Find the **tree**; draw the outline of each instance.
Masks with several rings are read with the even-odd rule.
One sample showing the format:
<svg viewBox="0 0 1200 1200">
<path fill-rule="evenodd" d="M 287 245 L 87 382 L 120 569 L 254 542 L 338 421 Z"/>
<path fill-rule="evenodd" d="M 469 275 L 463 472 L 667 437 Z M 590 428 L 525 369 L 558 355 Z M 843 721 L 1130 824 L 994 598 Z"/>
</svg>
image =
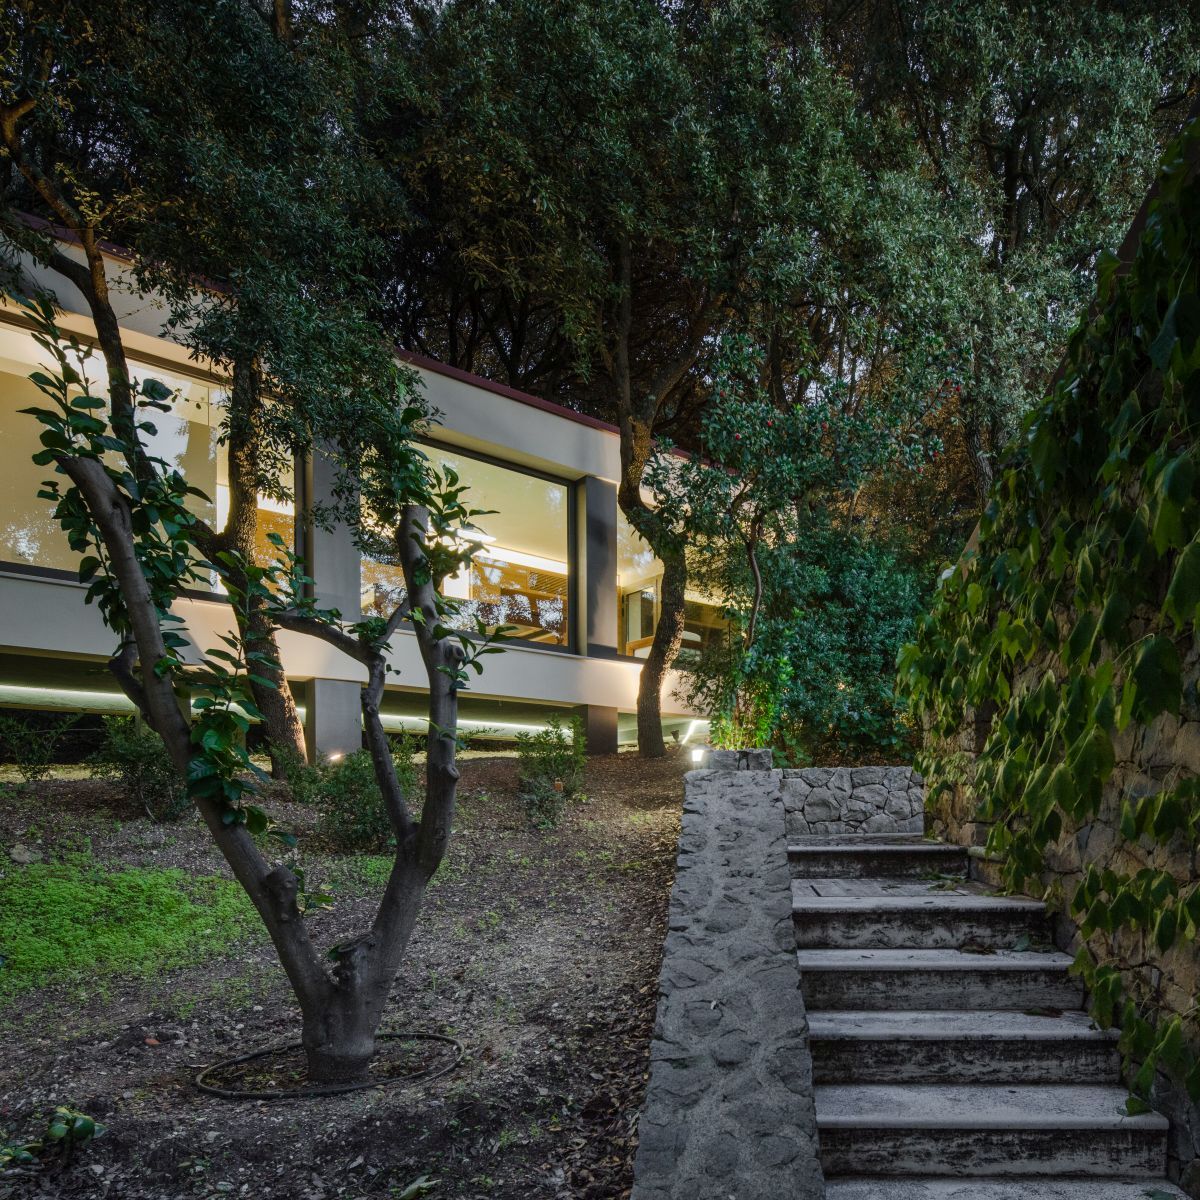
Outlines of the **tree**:
<svg viewBox="0 0 1200 1200">
<path fill-rule="evenodd" d="M 644 0 L 547 6 L 526 0 L 513 6 L 418 5 L 394 42 L 394 115 L 386 131 L 419 220 L 417 255 L 398 258 L 391 288 L 406 338 L 496 366 L 516 382 L 547 381 L 552 394 L 611 417 L 621 432 L 620 507 L 663 564 L 660 619 L 641 677 L 638 701 L 639 746 L 645 754 L 663 754 L 659 693 L 681 643 L 687 569 L 684 532 L 648 500 L 644 485 L 658 436 L 687 431 L 708 394 L 705 365 L 721 332 L 774 313 L 779 371 L 791 349 L 824 333 L 831 291 L 819 247 L 855 229 L 855 204 L 869 191 L 863 169 L 872 156 L 885 165 L 891 160 L 888 142 L 870 137 L 855 118 L 849 91 L 817 50 L 784 37 L 771 5 L 665 5 Z"/>
<path fill-rule="evenodd" d="M 1117 244 L 1152 179 L 1163 145 L 1184 117 L 1200 60 L 1200 29 L 1189 6 L 1111 2 L 1039 8 L 998 0 L 911 5 L 901 0 L 865 0 L 850 5 L 800 5 L 800 22 L 851 75 L 864 110 L 897 118 L 924 156 L 924 176 L 945 202 L 947 218 L 957 233 L 957 266 L 937 281 L 948 293 L 946 342 L 958 348 L 959 421 L 979 512 L 989 489 L 994 458 L 1041 391 L 1092 291 L 1096 258 L 1104 247 Z"/>
<path fill-rule="evenodd" d="M 220 435 L 228 448 L 230 502 L 225 520 L 196 524 L 195 536 L 209 560 L 228 550 L 252 561 L 258 537 L 258 495 L 291 501 L 290 468 L 295 458 L 344 428 L 348 399 L 391 370 L 387 345 L 364 315 L 361 267 L 371 253 L 363 225 L 351 219 L 367 185 L 340 85 L 342 61 L 336 40 L 320 21 L 293 22 L 282 4 L 265 17 L 235 0 L 195 5 L 173 1 L 121 0 L 98 11 L 64 0 L 50 7 L 14 0 L 5 9 L 8 34 L 0 122 L 3 239 L 49 266 L 85 297 L 108 373 L 117 425 L 123 429 L 132 418 L 133 402 L 106 258 L 106 242 L 130 247 L 132 282 L 167 305 L 167 326 L 205 365 L 230 379 Z M 260 597 L 238 614 L 252 649 L 265 653 L 252 686 L 276 764 L 304 753 L 303 733 Z M 164 87 L 182 58 L 193 64 L 192 88 Z M 82 251 L 82 262 L 58 239 L 63 230 Z M 123 671 L 123 653 L 111 665 Z"/>
<path fill-rule="evenodd" d="M 781 409 L 765 379 L 762 350 L 746 335 L 726 340 L 714 362 L 714 395 L 699 426 L 704 457 L 656 459 L 652 474 L 660 511 L 672 511 L 691 534 L 692 576 L 703 589 L 723 598 L 730 627 L 691 663 L 683 690 L 690 703 L 711 714 L 715 743 L 735 747 L 775 744 L 793 756 L 825 749 L 844 755 L 879 750 L 898 741 L 889 670 L 920 600 L 915 571 L 881 541 L 856 504 L 864 482 L 903 465 L 915 466 L 936 452 L 923 438 L 923 421 L 943 403 L 946 387 L 919 387 L 932 365 L 921 352 L 855 392 L 834 376 Z"/>
<path fill-rule="evenodd" d="M 426 414 L 407 373 L 395 363 L 353 269 L 361 245 L 341 173 L 296 190 L 325 161 L 312 153 L 332 128 L 338 154 L 350 151 L 333 118 L 341 111 L 293 49 L 300 32 L 278 4 L 266 22 L 250 6 L 219 0 L 204 6 L 130 0 L 90 15 L 69 3 L 47 18 L 33 5 L 11 4 L 0 125 L 6 156 L 6 235 L 81 289 L 93 317 L 103 368 L 98 386 L 90 348 L 60 336 L 51 300 L 26 301 L 26 313 L 55 369 L 33 376 L 48 403 L 30 413 L 43 427 L 37 462 L 54 472 L 42 490 L 79 561 L 80 578 L 120 644 L 111 665 L 124 691 L 164 744 L 219 849 L 261 916 L 300 1004 L 310 1077 L 317 1082 L 351 1081 L 364 1075 L 384 1003 L 417 916 L 423 891 L 444 853 L 455 806 L 457 693 L 493 646 L 452 631 L 454 605 L 439 594 L 442 579 L 462 567 L 474 544 L 455 533 L 471 516 L 454 481 L 438 479 L 412 441 Z M 286 454 L 323 440 L 341 475 L 328 516 L 388 531 L 406 579 L 406 597 L 389 616 L 349 623 L 314 600 L 302 565 L 277 536 L 278 562 L 266 566 L 245 553 L 242 526 L 218 533 L 195 514 L 196 488 L 151 449 L 154 411 L 170 411 L 172 392 L 155 378 L 135 378 L 117 321 L 105 238 L 116 235 L 137 248 L 132 278 L 157 286 L 190 344 L 231 364 L 234 376 L 225 434 L 247 454 L 239 521 L 246 521 L 255 488 L 281 486 L 279 465 Z M 256 780 L 244 741 L 251 719 L 265 719 L 256 699 L 283 689 L 273 636 L 280 627 L 319 637 L 363 663 L 368 676 L 361 703 L 368 747 L 396 844 L 393 867 L 373 920 L 359 936 L 321 953 L 303 918 L 310 899 L 296 864 L 267 855 L 258 840 L 275 831 L 254 800 Z M 408 807 L 379 717 L 389 642 L 402 620 L 411 621 L 426 668 L 430 703 L 426 798 L 419 818 Z M 221 647 L 193 647 L 172 608 L 187 587 L 211 571 L 222 581 L 237 622 Z M 82 262 L 53 237 L 41 237 L 12 210 L 21 197 L 33 197 L 75 236 Z M 194 50 L 190 89 L 163 88 L 167 48 Z M 300 223 L 328 254 L 281 257 Z M 221 267 L 217 285 L 196 295 L 198 268 Z"/>
</svg>

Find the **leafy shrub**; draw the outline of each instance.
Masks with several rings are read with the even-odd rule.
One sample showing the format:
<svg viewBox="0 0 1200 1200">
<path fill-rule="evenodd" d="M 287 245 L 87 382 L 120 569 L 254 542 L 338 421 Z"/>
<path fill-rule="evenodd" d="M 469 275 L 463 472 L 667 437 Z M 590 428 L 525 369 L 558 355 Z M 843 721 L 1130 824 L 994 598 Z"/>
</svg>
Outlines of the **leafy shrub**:
<svg viewBox="0 0 1200 1200">
<path fill-rule="evenodd" d="M 64 1160 L 69 1160 L 77 1150 L 105 1132 L 105 1126 L 86 1114 L 62 1105 L 56 1107 L 48 1120 L 46 1129 L 40 1140 L 10 1139 L 0 1146 L 0 1175 L 10 1171 L 24 1174 L 40 1165 L 42 1156 L 49 1150 L 58 1150 Z"/>
<path fill-rule="evenodd" d="M 89 761 L 94 777 L 112 782 L 122 789 L 130 800 L 142 807 L 152 820 L 162 822 L 176 820 L 185 814 L 191 806 L 184 780 L 173 764 L 160 737 L 142 723 L 131 717 L 105 717 L 103 743 Z"/>
<path fill-rule="evenodd" d="M 896 654 L 911 631 L 924 596 L 919 572 L 890 547 L 876 543 L 864 533 L 815 524 L 804 539 L 760 551 L 765 597 L 753 646 L 743 648 L 744 614 L 730 608 L 732 628 L 725 640 L 715 640 L 691 666 L 682 693 L 695 707 L 712 715 L 712 743 L 721 747 L 773 746 L 783 765 L 893 761 L 908 754 L 909 727 L 894 694 Z"/>
<path fill-rule="evenodd" d="M 579 796 L 586 764 L 586 754 L 582 723 L 578 717 L 572 717 L 565 727 L 559 716 L 550 717 L 545 729 L 532 733 L 517 734 L 519 769 L 519 790 L 528 814 L 536 823 L 550 825 L 557 824 L 567 803 Z"/>
<path fill-rule="evenodd" d="M 26 786 L 48 778 L 61 738 L 79 721 L 77 716 L 54 716 L 36 720 L 4 714 L 0 716 L 0 752 L 4 760 L 14 765 Z"/>
<path fill-rule="evenodd" d="M 64 863 L 31 864 L 0 877 L 0 994 L 13 993 L 51 980 L 76 977 L 91 980 L 114 974 L 149 974 L 221 953 L 253 925 L 255 915 L 244 892 L 234 881 L 215 877 L 192 877 L 181 870 L 129 868 L 110 872 L 81 854 Z"/>
<path fill-rule="evenodd" d="M 297 802 L 313 806 L 319 810 L 318 829 L 323 838 L 336 848 L 347 851 L 377 852 L 388 848 L 393 832 L 378 786 L 371 757 L 367 751 L 361 750 L 336 760 L 323 760 L 312 766 L 295 762 L 288 770 L 288 781 Z M 393 754 L 399 781 L 412 805 L 416 808 L 417 773 L 413 759 L 415 747 L 411 738 L 393 740 Z"/>
</svg>

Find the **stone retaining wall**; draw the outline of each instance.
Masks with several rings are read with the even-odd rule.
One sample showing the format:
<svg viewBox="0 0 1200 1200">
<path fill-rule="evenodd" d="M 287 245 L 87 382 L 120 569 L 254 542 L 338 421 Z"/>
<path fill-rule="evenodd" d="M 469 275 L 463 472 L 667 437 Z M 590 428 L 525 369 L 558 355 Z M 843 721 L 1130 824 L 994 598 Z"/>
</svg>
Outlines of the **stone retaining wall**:
<svg viewBox="0 0 1200 1200">
<path fill-rule="evenodd" d="M 748 769 L 736 760 L 719 762 L 725 769 L 693 771 L 687 776 L 678 864 L 659 984 L 660 994 L 647 1095 L 640 1120 L 633 1200 L 819 1200 L 825 1193 L 818 1152 L 806 1019 L 795 952 L 781 771 Z"/>
<path fill-rule="evenodd" d="M 922 777 L 907 766 L 884 767 L 810 768 L 783 771 L 783 799 L 789 837 L 813 835 L 883 833 L 922 833 L 924 829 L 924 793 Z"/>
<path fill-rule="evenodd" d="M 1066 818 L 1059 840 L 1047 847 L 1041 884 L 1056 901 L 1055 939 L 1061 948 L 1075 954 L 1080 944 L 1078 930 L 1066 907 L 1085 871 L 1110 869 L 1131 875 L 1143 870 L 1170 873 L 1182 892 L 1200 880 L 1200 861 L 1182 838 L 1166 847 L 1144 838 L 1134 843 L 1121 833 L 1122 810 L 1126 799 L 1151 795 L 1184 779 L 1200 777 L 1200 642 L 1194 642 L 1183 658 L 1184 702 L 1179 718 L 1165 713 L 1146 726 L 1133 721 L 1113 737 L 1115 763 L 1094 816 L 1081 822 Z M 1167 1013 L 1190 1014 L 1200 993 L 1200 948 L 1195 941 L 1182 943 L 1161 954 L 1147 930 L 1122 934 L 1122 945 L 1128 960 L 1144 963 L 1145 986 Z M 985 730 L 967 721 L 956 742 L 940 747 L 943 756 L 956 762 L 965 782 L 942 792 L 930 806 L 930 827 L 939 837 L 978 849 L 986 844 L 989 826 L 979 815 L 980 799 L 971 787 L 973 757 L 980 749 Z M 1151 1094 L 1155 1107 L 1171 1120 L 1169 1147 L 1172 1174 L 1188 1194 L 1200 1200 L 1200 1108 L 1179 1085 L 1160 1072 Z M 1000 878 L 996 864 L 974 857 L 972 871 L 992 883 Z M 1019 683 L 1027 686 L 1040 677 L 1048 665 L 1035 659 Z M 1105 945 L 1098 938 L 1092 942 L 1093 951 L 1102 955 Z M 1041 888 L 1031 884 L 1030 891 L 1039 895 Z"/>
</svg>

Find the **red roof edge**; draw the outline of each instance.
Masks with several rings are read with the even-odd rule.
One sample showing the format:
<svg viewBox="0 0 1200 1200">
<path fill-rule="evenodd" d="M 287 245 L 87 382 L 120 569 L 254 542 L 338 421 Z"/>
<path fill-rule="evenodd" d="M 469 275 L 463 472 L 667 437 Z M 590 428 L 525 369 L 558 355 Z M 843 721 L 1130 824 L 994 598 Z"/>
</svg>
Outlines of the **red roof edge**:
<svg viewBox="0 0 1200 1200">
<path fill-rule="evenodd" d="M 398 348 L 396 353 L 401 360 L 431 372 L 481 389 L 600 431 L 619 436 L 619 427 L 610 423 L 500 383 L 495 382 L 415 352 Z"/>
</svg>

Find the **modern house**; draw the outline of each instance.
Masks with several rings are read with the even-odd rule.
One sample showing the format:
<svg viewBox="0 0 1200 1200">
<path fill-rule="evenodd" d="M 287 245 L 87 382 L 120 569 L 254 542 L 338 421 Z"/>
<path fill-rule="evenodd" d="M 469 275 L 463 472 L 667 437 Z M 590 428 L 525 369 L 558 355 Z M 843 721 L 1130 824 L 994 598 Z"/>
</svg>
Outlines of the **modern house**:
<svg viewBox="0 0 1200 1200">
<path fill-rule="evenodd" d="M 590 749 L 604 753 L 633 738 L 638 674 L 656 622 L 661 565 L 626 521 L 615 503 L 620 441 L 614 426 L 429 360 L 411 358 L 427 396 L 441 415 L 426 452 L 457 470 L 473 507 L 495 512 L 476 521 L 481 550 L 470 570 L 447 584 L 471 616 L 517 627 L 506 653 L 487 659 L 484 675 L 461 700 L 463 730 L 502 738 L 542 725 L 552 712 L 582 716 Z M 0 303 L 0 439 L 5 459 L 0 486 L 0 707 L 117 712 L 131 708 L 104 666 L 115 645 L 94 608 L 84 605 L 74 556 L 37 492 L 48 470 L 32 463 L 41 426 L 19 410 L 42 399 L 28 377 L 43 358 L 19 309 Z M 224 384 L 163 334 L 164 310 L 155 300 L 126 291 L 117 296 L 127 349 L 139 375 L 159 378 L 178 394 L 174 413 L 157 420 L 153 453 L 179 464 L 187 478 L 209 498 L 204 512 L 219 521 L 228 496 L 225 448 L 217 444 Z M 295 465 L 300 507 L 262 498 L 259 533 L 278 532 L 302 550 L 320 600 L 351 618 L 385 605 L 400 581 L 399 568 L 361 557 L 347 532 L 317 529 L 304 518 L 304 505 L 318 502 L 333 482 L 331 467 L 319 457 Z M 302 708 L 311 749 L 328 754 L 358 748 L 360 735 L 358 665 L 319 641 L 284 632 L 279 635 L 283 664 Z M 392 642 L 396 681 L 386 694 L 385 719 L 394 728 L 423 727 L 421 687 L 424 675 L 413 636 L 402 630 Z M 206 646 L 230 623 L 229 607 L 215 589 L 191 594 L 179 610 L 191 639 Z M 94 334 L 84 300 L 60 276 L 27 266 L 28 286 L 52 290 L 63 308 L 62 327 L 87 341 Z M 670 677 L 663 693 L 664 727 L 681 741 L 695 736 L 702 722 L 676 698 Z M 689 601 L 685 646 L 697 646 L 719 626 L 719 611 L 696 597 Z"/>
</svg>

